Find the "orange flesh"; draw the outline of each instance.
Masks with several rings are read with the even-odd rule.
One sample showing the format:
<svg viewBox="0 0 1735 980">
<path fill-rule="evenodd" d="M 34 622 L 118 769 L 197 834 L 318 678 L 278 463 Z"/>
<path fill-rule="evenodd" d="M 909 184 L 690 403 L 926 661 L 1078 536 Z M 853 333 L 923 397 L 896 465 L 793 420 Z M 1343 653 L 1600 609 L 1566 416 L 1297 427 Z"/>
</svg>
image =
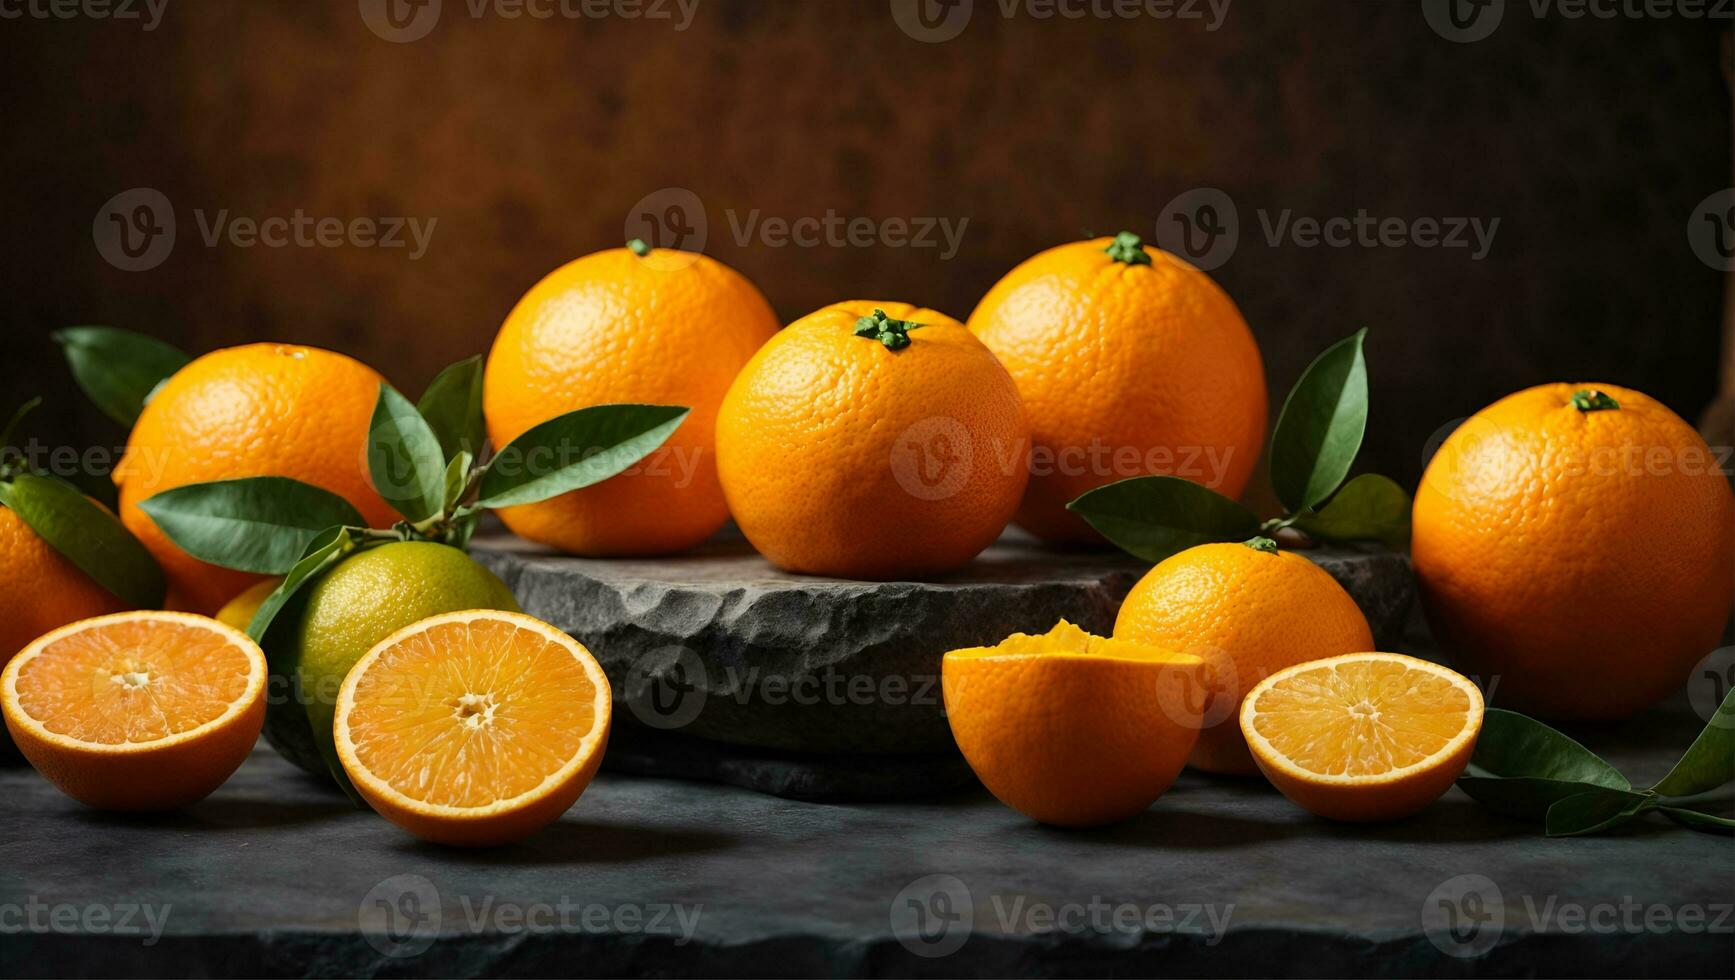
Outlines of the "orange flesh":
<svg viewBox="0 0 1735 980">
<path fill-rule="evenodd" d="M 1013 655 L 1078 656 L 1094 658 L 1161 662 L 1194 663 L 1197 657 L 1132 642 L 1096 636 L 1069 622 L 1063 620 L 1046 634 L 1014 634 L 995 646 L 963 649 L 949 652 L 947 656 L 956 659 L 971 659 Z"/>
<path fill-rule="evenodd" d="M 1254 727 L 1288 762 L 1305 771 L 1334 776 L 1377 776 L 1425 761 L 1440 752 L 1470 721 L 1471 703 L 1466 693 L 1441 676 L 1388 661 L 1359 661 L 1298 672 L 1261 693 L 1255 707 Z"/>
<path fill-rule="evenodd" d="M 144 620 L 95 626 L 57 639 L 20 667 L 17 678 L 18 706 L 52 733 L 87 743 L 113 745 L 148 743 L 201 727 L 221 717 L 247 691 L 253 668 L 245 652 L 219 633 L 181 623 L 158 620 Z"/>
<path fill-rule="evenodd" d="M 531 792 L 573 759 L 595 726 L 595 686 L 573 653 L 536 633 L 502 621 L 445 622 L 405 638 L 383 652 L 356 681 L 347 727 L 358 762 L 405 797 L 440 807 L 483 807 Z"/>
</svg>

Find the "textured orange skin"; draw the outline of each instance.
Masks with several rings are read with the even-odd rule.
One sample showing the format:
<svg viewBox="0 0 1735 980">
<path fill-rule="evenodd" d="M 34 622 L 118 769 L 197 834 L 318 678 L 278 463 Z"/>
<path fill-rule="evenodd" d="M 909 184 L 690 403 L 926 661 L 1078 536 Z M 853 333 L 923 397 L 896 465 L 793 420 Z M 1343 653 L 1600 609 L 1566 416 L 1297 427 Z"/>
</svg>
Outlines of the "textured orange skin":
<svg viewBox="0 0 1735 980">
<path fill-rule="evenodd" d="M 1562 720 L 1614 720 L 1631 716 L 1679 689 L 1698 660 L 1716 647 L 1730 612 L 1735 579 L 1735 504 L 1729 485 L 1696 432 L 1669 409 L 1640 392 L 1611 385 L 1558 383 L 1534 387 L 1506 397 L 1472 416 L 1443 443 L 1425 473 L 1414 502 L 1412 557 L 1424 604 L 1435 631 L 1470 671 L 1484 675 L 1499 705 Z M 1619 409 L 1583 413 L 1569 403 L 1575 391 L 1600 390 L 1619 402 Z M 1653 451 L 1667 459 L 1655 469 L 1641 461 Z M 1627 464 L 1628 446 L 1639 456 L 1636 468 Z"/>
<path fill-rule="evenodd" d="M 1028 433 L 1016 384 L 988 350 L 958 322 L 935 311 L 898 303 L 855 301 L 828 306 L 791 324 L 761 350 L 741 372 L 723 402 L 717 429 L 720 474 L 730 508 L 745 535 L 768 560 L 789 571 L 861 579 L 898 579 L 941 574 L 965 564 L 1000 535 L 1026 486 Z M 952 435 L 969 439 L 968 457 L 941 469 L 943 495 L 922 497 L 908 490 L 936 439 L 953 448 Z M 875 339 L 854 336 L 855 322 L 879 308 L 890 317 L 927 324 L 910 332 L 910 346 L 894 352 Z"/>
<path fill-rule="evenodd" d="M 1233 301 L 1205 274 L 1164 251 L 1145 246 L 1151 265 L 1128 265 L 1105 254 L 1107 238 L 1053 247 L 1020 264 L 987 293 L 967 323 L 1016 378 L 1032 428 L 1034 473 L 1015 521 L 1035 535 L 1053 541 L 1100 542 L 1102 537 L 1064 506 L 1084 492 L 1120 479 L 1167 472 L 1206 484 L 1226 496 L 1239 497 L 1255 466 L 1265 429 L 1268 397 L 1257 343 Z M 1149 450 L 1172 449 L 1173 457 L 1150 459 Z M 1085 455 L 1094 446 L 1104 451 L 1097 461 Z"/>
<path fill-rule="evenodd" d="M 74 621 L 127 609 L 126 604 L 107 591 L 48 544 L 9 509 L 0 506 L 0 666 L 9 660 L 20 650 L 40 636 Z"/>
<path fill-rule="evenodd" d="M 1290 552 L 1266 553 L 1235 542 L 1201 545 L 1176 554 L 1154 567 L 1132 589 L 1118 613 L 1113 637 L 1194 654 L 1206 662 L 1207 690 L 1200 693 L 1204 726 L 1189 763 L 1204 771 L 1251 775 L 1258 770 L 1239 727 L 1238 712 L 1245 693 L 1270 673 L 1301 662 L 1374 649 L 1371 631 L 1361 610 L 1335 579 L 1306 558 Z"/>
<path fill-rule="evenodd" d="M 951 731 L 972 769 L 997 799 L 1032 819 L 1061 827 L 1093 827 L 1123 821 L 1144 812 L 1173 782 L 1183 768 L 1198 735 L 1198 713 L 1187 694 L 1199 683 L 1201 667 L 1196 661 L 1168 663 L 1022 654 L 942 659 L 942 690 Z"/>
<path fill-rule="evenodd" d="M 517 809 L 467 818 L 435 817 L 404 806 L 360 781 L 354 783 L 358 792 L 371 807 L 391 823 L 419 838 L 436 843 L 464 847 L 492 847 L 521 841 L 558 820 L 578 800 L 597 774 L 607 746 L 606 732 L 598 748 L 568 781 L 544 795 Z"/>
<path fill-rule="evenodd" d="M 366 438 L 382 378 L 376 371 L 340 353 L 293 345 L 264 343 L 213 351 L 189 363 L 166 382 L 141 413 L 128 440 L 126 455 L 114 476 L 120 490 L 120 518 L 161 564 L 169 582 L 169 606 L 209 615 L 263 577 L 197 561 L 171 542 L 138 504 L 158 493 L 187 484 L 259 476 L 289 477 L 327 489 L 347 499 L 375 527 L 388 527 L 397 517 L 370 485 L 365 454 Z"/>
<path fill-rule="evenodd" d="M 728 512 L 717 474 L 713 431 L 718 406 L 739 369 L 778 329 L 777 317 L 759 290 L 741 274 L 705 256 L 657 250 L 643 258 L 623 247 L 582 257 L 555 270 L 530 290 L 507 316 L 487 360 L 483 404 L 491 440 L 499 448 L 542 421 L 580 408 L 609 403 L 684 405 L 692 411 L 663 446 L 632 469 L 600 483 L 543 502 L 501 509 L 500 518 L 518 535 L 578 555 L 605 557 L 664 554 L 694 547 L 726 523 Z"/>
</svg>

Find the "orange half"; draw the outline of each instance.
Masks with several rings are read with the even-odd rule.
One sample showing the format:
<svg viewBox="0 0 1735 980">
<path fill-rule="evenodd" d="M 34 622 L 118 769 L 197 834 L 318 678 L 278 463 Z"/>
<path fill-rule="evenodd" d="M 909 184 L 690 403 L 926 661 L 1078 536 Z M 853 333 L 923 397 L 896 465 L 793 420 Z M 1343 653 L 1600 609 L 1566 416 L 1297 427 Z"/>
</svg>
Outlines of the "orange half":
<svg viewBox="0 0 1735 980">
<path fill-rule="evenodd" d="M 1015 634 L 995 646 L 949 651 L 942 660 L 942 686 L 947 717 L 956 742 L 978 778 L 1002 802 L 1033 819 L 1058 826 L 1096 826 L 1128 819 L 1144 811 L 1174 782 L 1199 736 L 1203 661 L 1198 657 L 1125 641 L 1097 637 L 1064 620 L 1046 635 Z"/>
<path fill-rule="evenodd" d="M 1239 724 L 1260 770 L 1287 797 L 1314 814 L 1347 821 L 1389 820 L 1416 813 L 1447 791 L 1468 763 L 1483 719 L 1484 704 L 1481 692 L 1469 679 L 1443 666 L 1403 655 L 1376 652 L 1351 654 L 1303 663 L 1270 675 L 1252 689 L 1242 704 Z"/>
<path fill-rule="evenodd" d="M 384 817 L 421 838 L 451 845 L 486 846 L 519 840 L 559 818 L 578 798 L 599 768 L 610 728 L 612 701 L 607 677 L 585 647 L 557 628 L 523 614 L 475 609 L 431 617 L 392 634 L 367 653 L 347 675 L 337 701 L 333 733 L 340 761 L 358 792 Z"/>
<path fill-rule="evenodd" d="M 267 667 L 259 647 L 245 634 L 206 617 L 176 612 L 138 611 L 85 619 L 46 634 L 23 649 L 0 674 L 0 697 L 8 730 L 31 765 L 71 797 L 94 807 L 124 810 L 175 809 L 204 798 L 235 772 L 253 746 L 263 724 Z"/>
</svg>

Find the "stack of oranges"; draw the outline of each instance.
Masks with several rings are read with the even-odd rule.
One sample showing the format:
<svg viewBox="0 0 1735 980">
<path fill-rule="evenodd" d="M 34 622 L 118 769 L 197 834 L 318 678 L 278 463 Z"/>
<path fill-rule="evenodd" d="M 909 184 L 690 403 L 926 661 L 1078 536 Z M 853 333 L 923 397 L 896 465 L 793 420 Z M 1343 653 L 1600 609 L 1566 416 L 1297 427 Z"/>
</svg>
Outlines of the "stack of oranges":
<svg viewBox="0 0 1735 980">
<path fill-rule="evenodd" d="M 790 573 L 881 580 L 942 577 L 966 565 L 1013 523 L 1049 543 L 1102 543 L 1066 505 L 1089 490 L 1130 477 L 1178 474 L 1236 498 L 1248 485 L 1266 429 L 1267 393 L 1259 348 L 1234 302 L 1203 272 L 1126 234 L 1051 248 L 1011 270 L 964 321 L 905 301 L 853 300 L 828 305 L 784 327 L 748 279 L 713 259 L 634 244 L 573 260 L 534 285 L 509 313 L 486 360 L 480 402 L 494 446 L 574 409 L 619 402 L 687 406 L 689 413 L 662 447 L 614 478 L 498 514 L 515 534 L 571 554 L 600 558 L 676 554 L 706 541 L 731 519 L 764 558 Z M 1187 763 L 1207 772 L 1263 775 L 1304 808 L 1336 819 L 1387 819 L 1413 812 L 1445 791 L 1470 758 L 1484 709 L 1477 685 L 1436 664 L 1377 651 L 1366 620 L 1344 588 L 1311 560 L 1261 539 L 1192 547 L 1154 566 L 1128 596 L 1109 639 L 1069 625 L 945 656 L 944 700 L 960 748 L 992 793 L 1036 819 L 1063 825 L 1103 824 L 1143 812 Z M 117 473 L 120 518 L 166 571 L 170 612 L 130 612 L 0 506 L 0 649 L 10 656 L 0 689 L 8 729 L 33 763 L 74 798 L 123 810 L 183 806 L 211 791 L 239 765 L 264 721 L 262 651 L 238 629 L 271 588 L 255 576 L 205 564 L 175 546 L 140 505 L 157 493 L 194 483 L 254 476 L 286 476 L 335 492 L 378 528 L 395 519 L 370 480 L 365 447 L 382 376 L 347 356 L 304 346 L 259 344 L 207 353 L 168 378 L 142 410 Z M 1519 705 L 1558 718 L 1626 717 L 1666 696 L 1719 637 L 1730 612 L 1735 499 L 1705 443 L 1668 409 L 1639 393 L 1609 385 L 1548 385 L 1510 396 L 1475 416 L 1444 444 L 1414 499 L 1414 564 L 1430 618 L 1444 642 Z M 586 649 L 499 596 L 495 610 L 457 610 L 378 630 L 343 656 L 326 709 L 329 755 L 373 807 L 421 837 L 465 845 L 514 841 L 560 815 L 596 772 L 612 717 L 608 680 Z M 441 679 L 478 675 L 488 684 L 443 686 Z"/>
</svg>

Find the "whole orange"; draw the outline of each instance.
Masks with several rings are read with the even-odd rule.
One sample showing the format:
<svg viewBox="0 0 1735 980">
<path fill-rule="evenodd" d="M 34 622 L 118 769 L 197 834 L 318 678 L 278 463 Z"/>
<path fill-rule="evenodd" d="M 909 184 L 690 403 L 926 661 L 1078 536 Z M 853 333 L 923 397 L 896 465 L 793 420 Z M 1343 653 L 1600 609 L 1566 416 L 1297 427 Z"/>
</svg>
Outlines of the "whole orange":
<svg viewBox="0 0 1735 980">
<path fill-rule="evenodd" d="M 741 372 L 722 403 L 717 429 L 720 474 L 731 510 L 747 538 L 770 561 L 790 571 L 864 579 L 891 579 L 939 574 L 965 564 L 999 535 L 1015 509 L 1027 479 L 1027 429 L 1015 383 L 986 347 L 958 322 L 938 312 L 905 304 L 856 302 L 828 306 L 791 324 L 761 350 Z"/>
<path fill-rule="evenodd" d="M 203 563 L 176 547 L 138 505 L 155 494 L 188 484 L 257 476 L 284 476 L 322 487 L 349 500 L 374 527 L 386 527 L 397 517 L 370 484 L 365 454 L 366 438 L 382 378 L 376 371 L 345 355 L 311 347 L 264 343 L 214 351 L 194 360 L 168 379 L 148 403 L 133 427 L 124 457 L 114 476 L 120 491 L 120 518 L 162 565 L 169 584 L 169 605 L 209 615 L 262 577 Z"/>
<path fill-rule="evenodd" d="M 1374 649 L 1371 631 L 1361 609 L 1330 574 L 1299 554 L 1275 550 L 1267 541 L 1256 539 L 1255 543 L 1213 543 L 1185 550 L 1158 564 L 1136 584 L 1121 607 L 1114 629 L 1114 638 L 1194 654 L 1206 662 L 1206 688 L 1199 693 L 1203 729 L 1189 761 L 1194 767 L 1215 772 L 1250 774 L 1258 770 L 1239 727 L 1238 713 L 1243 696 L 1268 675 L 1298 663 Z"/>
<path fill-rule="evenodd" d="M 584 256 L 557 269 L 528 291 L 506 318 L 488 358 L 484 386 L 484 409 L 492 442 L 500 448 L 540 422 L 580 408 L 609 403 L 685 405 L 692 411 L 663 446 L 629 470 L 603 482 L 541 502 L 502 509 L 499 517 L 519 536 L 583 556 L 629 556 L 675 552 L 701 543 L 728 521 L 728 513 L 717 475 L 713 433 L 717 408 L 739 369 L 778 328 L 777 318 L 758 288 L 734 270 L 706 256 L 669 250 L 620 248 Z"/>
<path fill-rule="evenodd" d="M 985 295 L 967 323 L 1016 379 L 1032 429 L 1031 479 L 1016 522 L 1045 540 L 1099 542 L 1100 536 L 1064 506 L 1085 492 L 1120 479 L 1153 474 L 1185 477 L 1233 498 L 1239 496 L 1253 471 L 1265 430 L 1267 398 L 1262 361 L 1253 336 L 1231 298 L 1203 272 L 1125 232 L 1119 236 L 1072 243 L 1047 250 L 1017 266 Z"/>
<path fill-rule="evenodd" d="M 37 637 L 72 622 L 126 609 L 126 604 L 101 586 L 51 546 L 11 510 L 0 505 L 0 666 Z"/>
<path fill-rule="evenodd" d="M 1534 387 L 1503 398 L 1471 417 L 1445 440 L 1425 471 L 1413 505 L 1412 559 L 1429 619 L 1444 644 L 1474 673 L 1482 673 L 1496 703 L 1558 719 L 1608 720 L 1631 716 L 1679 688 L 1696 662 L 1716 646 L 1730 613 L 1735 580 L 1735 502 L 1718 460 L 1695 431 L 1669 409 L 1642 393 L 1613 385 L 1556 383 Z"/>
</svg>

